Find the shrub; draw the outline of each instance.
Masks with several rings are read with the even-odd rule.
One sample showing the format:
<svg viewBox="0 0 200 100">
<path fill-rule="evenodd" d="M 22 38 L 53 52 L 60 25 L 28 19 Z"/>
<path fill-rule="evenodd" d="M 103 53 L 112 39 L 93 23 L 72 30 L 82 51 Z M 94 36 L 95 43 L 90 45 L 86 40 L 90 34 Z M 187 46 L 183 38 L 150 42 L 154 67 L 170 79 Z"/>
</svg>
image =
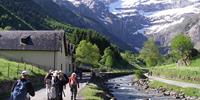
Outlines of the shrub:
<svg viewBox="0 0 200 100">
<path fill-rule="evenodd" d="M 144 75 L 144 71 L 138 69 L 138 70 L 135 71 L 135 75 L 137 79 L 142 79 L 146 78 Z"/>
</svg>

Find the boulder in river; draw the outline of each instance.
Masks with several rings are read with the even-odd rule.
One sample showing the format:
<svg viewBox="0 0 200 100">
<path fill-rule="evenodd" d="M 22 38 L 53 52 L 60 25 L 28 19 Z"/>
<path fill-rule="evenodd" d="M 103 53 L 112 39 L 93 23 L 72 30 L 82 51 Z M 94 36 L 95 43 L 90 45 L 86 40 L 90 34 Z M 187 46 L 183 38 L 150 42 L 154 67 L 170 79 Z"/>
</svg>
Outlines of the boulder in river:
<svg viewBox="0 0 200 100">
<path fill-rule="evenodd" d="M 162 94 L 165 96 L 169 96 L 170 95 L 170 91 L 166 91 Z"/>
</svg>

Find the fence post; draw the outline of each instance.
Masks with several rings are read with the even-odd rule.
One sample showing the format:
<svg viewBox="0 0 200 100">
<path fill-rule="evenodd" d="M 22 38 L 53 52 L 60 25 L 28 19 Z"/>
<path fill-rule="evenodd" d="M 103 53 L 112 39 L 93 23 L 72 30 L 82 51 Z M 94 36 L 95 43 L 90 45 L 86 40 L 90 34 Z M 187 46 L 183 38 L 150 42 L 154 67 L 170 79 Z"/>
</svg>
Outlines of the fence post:
<svg viewBox="0 0 200 100">
<path fill-rule="evenodd" d="M 37 68 L 39 73 L 39 66 Z"/>
<path fill-rule="evenodd" d="M 10 66 L 8 62 L 8 64 L 8 77 L 9 79 L 9 74 Z"/>
<path fill-rule="evenodd" d="M 18 62 L 17 71 L 17 77 L 19 73 L 19 64 Z"/>
<path fill-rule="evenodd" d="M 31 69 L 33 73 L 33 65 L 31 65 L 32 69 Z"/>
<path fill-rule="evenodd" d="M 24 63 L 24 70 L 26 70 L 26 63 Z"/>
</svg>

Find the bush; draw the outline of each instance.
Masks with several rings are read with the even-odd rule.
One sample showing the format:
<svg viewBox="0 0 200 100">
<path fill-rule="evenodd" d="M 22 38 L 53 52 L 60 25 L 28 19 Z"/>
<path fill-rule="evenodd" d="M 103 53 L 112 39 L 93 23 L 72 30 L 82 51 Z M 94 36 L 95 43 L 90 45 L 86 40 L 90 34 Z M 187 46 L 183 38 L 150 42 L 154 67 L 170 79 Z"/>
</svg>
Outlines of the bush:
<svg viewBox="0 0 200 100">
<path fill-rule="evenodd" d="M 137 79 L 142 79 L 146 78 L 144 75 L 144 71 L 138 69 L 138 70 L 135 71 L 135 75 Z"/>
</svg>

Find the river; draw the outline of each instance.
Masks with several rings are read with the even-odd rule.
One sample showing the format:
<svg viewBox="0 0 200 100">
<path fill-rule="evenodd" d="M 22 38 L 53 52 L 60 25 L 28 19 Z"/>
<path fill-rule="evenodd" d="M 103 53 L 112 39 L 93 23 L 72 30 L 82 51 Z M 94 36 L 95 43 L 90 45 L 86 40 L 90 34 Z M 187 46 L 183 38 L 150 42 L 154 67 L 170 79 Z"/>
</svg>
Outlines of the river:
<svg viewBox="0 0 200 100">
<path fill-rule="evenodd" d="M 148 93 L 144 91 L 136 89 L 136 87 L 132 86 L 133 75 L 128 75 L 130 76 L 124 76 L 115 78 L 108 80 L 107 84 L 110 89 L 117 100 L 177 100 L 172 97 L 168 96 L 164 96 L 155 92 L 155 91 L 150 92 L 152 93 Z"/>
</svg>

